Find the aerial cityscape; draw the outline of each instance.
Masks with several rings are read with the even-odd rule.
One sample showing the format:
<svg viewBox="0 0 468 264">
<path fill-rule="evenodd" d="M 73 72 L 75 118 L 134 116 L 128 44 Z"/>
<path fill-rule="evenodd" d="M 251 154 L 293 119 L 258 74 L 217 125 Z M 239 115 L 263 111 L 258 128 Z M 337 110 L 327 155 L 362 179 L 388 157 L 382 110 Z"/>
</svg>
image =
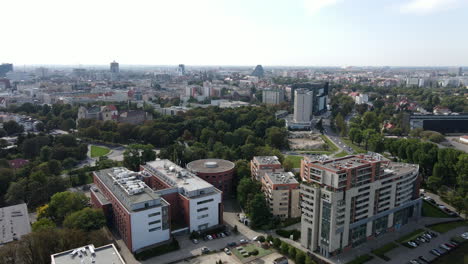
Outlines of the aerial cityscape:
<svg viewBox="0 0 468 264">
<path fill-rule="evenodd" d="M 306 0 L 280 1 L 187 1 L 94 1 L 20 0 L 2 4 L 5 10 L 0 19 L 6 26 L 0 48 L 0 264 L 358 264 L 409 264 L 468 264 L 468 41 L 466 16 L 468 2 L 464 0 L 402 0 L 390 1 Z"/>
</svg>

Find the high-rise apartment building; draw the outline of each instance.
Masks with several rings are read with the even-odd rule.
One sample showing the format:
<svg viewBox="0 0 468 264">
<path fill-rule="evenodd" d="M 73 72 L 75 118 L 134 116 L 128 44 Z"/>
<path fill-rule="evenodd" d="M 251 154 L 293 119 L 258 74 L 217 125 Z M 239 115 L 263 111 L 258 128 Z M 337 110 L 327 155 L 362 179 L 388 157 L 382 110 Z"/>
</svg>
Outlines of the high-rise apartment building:
<svg viewBox="0 0 468 264">
<path fill-rule="evenodd" d="M 279 172 L 268 172 L 261 178 L 262 190 L 265 196 L 272 215 L 277 216 L 283 219 L 290 218 L 296 218 L 301 216 L 301 211 L 299 201 L 299 192 L 300 194 L 299 182 L 294 178 L 294 174 L 291 172 L 286 172 L 283 171 Z"/>
<path fill-rule="evenodd" d="M 299 123 L 307 123 L 311 121 L 312 119 L 312 112 L 313 96 L 313 92 L 306 89 L 297 89 L 294 93 L 295 96 L 294 101 L 294 120 L 292 121 Z"/>
<path fill-rule="evenodd" d="M 275 89 L 267 89 L 262 91 L 262 102 L 268 105 L 276 105 L 281 103 L 284 102 L 285 94 L 284 90 L 279 89 L 273 90 Z"/>
<path fill-rule="evenodd" d="M 119 72 L 119 63 L 115 61 L 114 61 L 110 63 L 110 72 L 116 74 L 120 73 Z"/>
<path fill-rule="evenodd" d="M 419 197 L 419 177 L 417 165 L 391 162 L 378 154 L 370 153 L 331 159 L 326 157 L 312 158 L 305 157 L 301 163 L 301 177 L 304 183 L 301 184 L 301 206 L 302 210 L 301 229 L 301 244 L 311 252 L 317 252 L 327 257 L 351 248 L 376 237 L 386 232 L 395 230 L 408 223 L 410 219 L 420 217 L 421 201 Z"/>
</svg>

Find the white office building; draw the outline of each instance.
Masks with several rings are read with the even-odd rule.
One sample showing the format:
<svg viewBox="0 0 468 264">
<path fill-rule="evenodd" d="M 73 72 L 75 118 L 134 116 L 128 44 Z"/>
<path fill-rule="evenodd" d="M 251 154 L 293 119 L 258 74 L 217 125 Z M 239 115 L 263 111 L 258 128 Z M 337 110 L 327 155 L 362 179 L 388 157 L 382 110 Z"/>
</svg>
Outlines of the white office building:
<svg viewBox="0 0 468 264">
<path fill-rule="evenodd" d="M 279 90 L 281 89 L 275 90 L 271 89 L 267 89 L 262 91 L 262 102 L 268 105 L 276 105 L 282 103 L 280 102 L 284 102 L 285 94 L 284 90 Z"/>
</svg>

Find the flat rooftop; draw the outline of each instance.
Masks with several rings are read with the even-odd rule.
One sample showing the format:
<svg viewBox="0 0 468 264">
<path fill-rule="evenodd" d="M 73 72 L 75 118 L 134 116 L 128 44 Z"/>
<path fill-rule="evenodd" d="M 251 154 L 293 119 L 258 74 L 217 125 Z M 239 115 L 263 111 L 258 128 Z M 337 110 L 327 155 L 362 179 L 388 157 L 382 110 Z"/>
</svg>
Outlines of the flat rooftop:
<svg viewBox="0 0 468 264">
<path fill-rule="evenodd" d="M 132 184 L 127 182 L 132 181 L 137 181 L 137 179 L 130 178 L 125 182 L 121 184 L 117 184 L 116 177 L 117 175 L 126 174 L 125 176 L 139 178 L 139 173 L 131 171 L 125 168 L 121 167 L 106 169 L 94 172 L 95 174 L 114 195 L 129 211 L 133 211 L 133 205 L 152 201 L 157 200 L 161 200 L 159 194 L 154 191 L 148 186 L 142 182 L 137 185 L 142 187 L 135 191 L 131 191 Z"/>
<path fill-rule="evenodd" d="M 369 153 L 367 154 L 350 155 L 340 158 L 331 159 L 327 156 L 306 157 L 305 159 L 311 162 L 316 164 L 325 169 L 337 172 L 339 171 L 351 169 L 364 166 L 369 165 L 373 163 L 378 163 L 383 161 L 390 162 L 381 155 L 376 153 Z"/>
<path fill-rule="evenodd" d="M 22 236 L 27 234 L 31 232 L 31 227 L 30 220 L 26 204 L 24 203 L 16 205 L 0 208 L 0 245 L 2 244 L 11 242 L 15 240 L 19 240 Z"/>
<path fill-rule="evenodd" d="M 278 159 L 278 157 L 274 156 L 255 156 L 254 159 L 261 165 L 278 164 L 282 165 L 281 164 Z"/>
<path fill-rule="evenodd" d="M 54 264 L 126 264 L 122 258 L 117 250 L 113 244 L 109 244 L 98 248 L 94 248 L 94 245 L 87 245 L 81 248 L 73 249 L 63 252 L 51 255 L 51 263 Z M 94 251 L 94 254 L 91 252 Z"/>
<path fill-rule="evenodd" d="M 266 173 L 266 177 L 268 177 L 274 185 L 275 184 L 297 184 L 299 183 L 295 178 L 293 173 L 291 172 L 286 172 L 282 171 L 284 172 L 272 172 Z"/>
<path fill-rule="evenodd" d="M 164 159 L 162 160 L 157 160 L 145 163 L 147 164 L 142 166 L 147 169 L 153 173 L 169 185 L 169 186 L 174 187 L 184 188 L 188 192 L 209 188 L 214 188 L 212 185 L 197 176 L 191 172 L 181 167 L 169 160 Z"/>
<path fill-rule="evenodd" d="M 218 173 L 225 172 L 231 170 L 235 167 L 234 163 L 230 161 L 221 159 L 203 159 L 199 160 L 193 161 L 187 164 L 187 169 L 193 172 L 198 173 L 196 172 L 205 173 Z"/>
</svg>

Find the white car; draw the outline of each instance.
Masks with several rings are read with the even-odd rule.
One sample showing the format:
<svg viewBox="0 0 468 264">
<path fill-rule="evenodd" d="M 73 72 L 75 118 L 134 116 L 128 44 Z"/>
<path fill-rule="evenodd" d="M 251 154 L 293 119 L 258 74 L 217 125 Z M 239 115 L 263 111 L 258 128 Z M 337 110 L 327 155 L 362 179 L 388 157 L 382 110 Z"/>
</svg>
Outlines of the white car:
<svg viewBox="0 0 468 264">
<path fill-rule="evenodd" d="M 464 232 L 466 233 L 460 234 L 462 235 L 460 236 L 466 240 L 468 240 L 468 232 Z"/>
</svg>

